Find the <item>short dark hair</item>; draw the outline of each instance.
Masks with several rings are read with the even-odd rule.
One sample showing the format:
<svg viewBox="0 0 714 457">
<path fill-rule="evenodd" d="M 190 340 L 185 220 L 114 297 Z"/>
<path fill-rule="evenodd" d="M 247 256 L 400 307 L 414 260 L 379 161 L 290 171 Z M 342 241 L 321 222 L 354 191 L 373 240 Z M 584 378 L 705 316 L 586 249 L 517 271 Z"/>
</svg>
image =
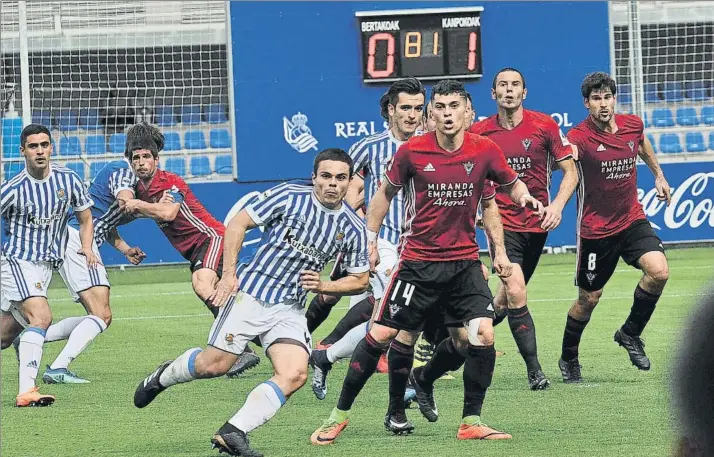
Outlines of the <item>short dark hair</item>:
<svg viewBox="0 0 714 457">
<path fill-rule="evenodd" d="M 396 106 L 400 93 L 405 93 L 409 95 L 415 95 L 422 94 L 426 99 L 426 90 L 423 85 L 418 79 L 411 77 L 407 78 L 401 79 L 393 83 L 385 94 L 380 99 L 380 107 L 382 116 L 388 121 L 388 105 L 390 104 Z"/>
<path fill-rule="evenodd" d="M 316 176 L 320 163 L 327 160 L 338 161 L 346 163 L 349 167 L 350 173 L 351 178 L 353 174 L 353 161 L 349 154 L 343 150 L 338 148 L 329 148 L 322 151 L 317 154 L 314 160 L 313 172 Z"/>
<path fill-rule="evenodd" d="M 496 87 L 498 77 L 501 73 L 505 72 L 510 71 L 518 73 L 522 81 L 524 90 L 526 87 L 526 82 L 525 78 L 522 73 L 518 69 L 511 67 L 506 67 L 498 71 L 494 77 L 492 84 L 492 88 L 495 89 Z"/>
<path fill-rule="evenodd" d="M 465 99 L 469 99 L 469 95 L 465 88 L 464 84 L 459 81 L 448 79 L 450 80 L 442 80 L 433 86 L 431 92 L 431 100 L 433 101 L 436 95 L 445 95 L 456 94 L 460 96 Z"/>
<path fill-rule="evenodd" d="M 138 150 L 147 150 L 151 151 L 154 158 L 157 159 L 159 151 L 155 141 L 151 137 L 145 136 L 140 136 L 138 137 L 134 137 L 127 143 L 126 150 L 126 155 L 129 160 L 131 160 L 134 152 Z"/>
<path fill-rule="evenodd" d="M 28 124 L 22 131 L 20 137 L 20 144 L 24 149 L 28 136 L 44 133 L 51 139 L 49 140 L 52 141 L 51 133 L 47 127 L 43 125 L 37 124 Z"/>
<path fill-rule="evenodd" d="M 608 89 L 615 95 L 617 90 L 616 83 L 614 79 L 608 74 L 604 72 L 594 72 L 589 74 L 585 77 L 581 86 L 581 93 L 584 99 L 588 99 L 593 92 Z"/>
<path fill-rule="evenodd" d="M 152 139 L 157 149 L 157 153 L 163 150 L 165 142 L 164 136 L 157 126 L 155 126 L 146 122 L 140 122 L 130 127 L 126 133 L 126 146 L 125 153 L 126 157 L 130 158 L 130 152 L 128 146 L 134 139 L 142 137 L 147 137 Z"/>
</svg>

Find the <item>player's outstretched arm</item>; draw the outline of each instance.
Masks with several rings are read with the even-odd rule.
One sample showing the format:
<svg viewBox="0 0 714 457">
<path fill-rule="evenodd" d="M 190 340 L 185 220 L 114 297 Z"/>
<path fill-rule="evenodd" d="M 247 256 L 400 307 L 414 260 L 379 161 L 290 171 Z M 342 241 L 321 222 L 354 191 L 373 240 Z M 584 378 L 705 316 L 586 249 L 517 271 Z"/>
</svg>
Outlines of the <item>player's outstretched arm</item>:
<svg viewBox="0 0 714 457">
<path fill-rule="evenodd" d="M 94 231 L 91 210 L 89 208 L 79 211 L 75 211 L 75 214 L 79 223 L 79 228 L 81 247 L 78 253 L 86 257 L 87 264 L 90 268 L 95 266 L 99 261 L 92 248 L 93 243 Z"/>
<path fill-rule="evenodd" d="M 126 213 L 135 215 L 138 214 L 155 220 L 161 222 L 170 222 L 174 220 L 178 214 L 181 204 L 180 202 L 169 203 L 165 202 L 150 203 L 137 199 L 125 200 L 124 206 L 124 210 Z"/>
<path fill-rule="evenodd" d="M 345 277 L 334 281 L 322 281 L 318 272 L 306 270 L 301 273 L 300 281 L 303 289 L 316 293 L 320 293 L 339 296 L 348 295 L 356 295 L 362 293 L 367 289 L 369 282 L 369 271 L 356 274 L 349 274 Z"/>
<path fill-rule="evenodd" d="M 119 234 L 117 229 L 115 226 L 107 235 L 107 240 L 112 246 L 126 257 L 128 261 L 134 265 L 138 265 L 146 258 L 146 254 L 138 247 L 132 247 L 123 240 Z"/>
<path fill-rule="evenodd" d="M 638 154 L 652 172 L 655 178 L 655 186 L 657 190 L 657 196 L 659 200 L 666 200 L 668 207 L 671 199 L 671 190 L 655 155 L 654 150 L 649 140 L 645 135 L 640 143 Z"/>
<path fill-rule="evenodd" d="M 494 257 L 492 261 L 494 269 L 500 277 L 509 277 L 512 272 L 512 265 L 507 256 L 504 241 L 504 235 L 502 222 L 495 198 L 482 200 L 483 215 L 482 219 L 485 232 L 494 248 Z"/>
<path fill-rule="evenodd" d="M 543 210 L 544 214 L 541 226 L 541 228 L 548 231 L 556 228 L 562 220 L 562 211 L 578 185 L 579 179 L 575 162 L 571 157 L 557 162 L 563 173 L 563 178 L 556 196 L 554 200 Z"/>
</svg>

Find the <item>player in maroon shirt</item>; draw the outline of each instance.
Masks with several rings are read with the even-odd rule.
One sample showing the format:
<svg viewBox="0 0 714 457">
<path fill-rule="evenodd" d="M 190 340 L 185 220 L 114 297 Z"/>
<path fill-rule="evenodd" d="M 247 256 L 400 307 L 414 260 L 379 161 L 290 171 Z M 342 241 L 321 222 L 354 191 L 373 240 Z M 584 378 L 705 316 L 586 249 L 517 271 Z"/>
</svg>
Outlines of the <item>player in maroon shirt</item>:
<svg viewBox="0 0 714 457">
<path fill-rule="evenodd" d="M 632 363 L 641 370 L 650 370 L 650 362 L 645 353 L 640 336 L 651 316 L 668 279 L 669 271 L 662 243 L 647 220 L 637 197 L 637 157 L 642 158 L 654 175 L 658 198 L 670 204 L 670 188 L 659 165 L 650 142 L 644 134 L 642 121 L 638 116 L 615 114 L 616 83 L 607 73 L 597 72 L 585 76 L 581 89 L 585 106 L 589 111 L 588 118 L 569 131 L 568 138 L 578 149 L 581 178 L 578 196 L 578 257 L 576 284 L 579 288 L 578 297 L 568 312 L 559 365 L 565 382 L 582 382 L 578 348 L 582 333 L 599 301 L 604 287 L 614 272 L 620 257 L 628 264 L 640 269 L 644 273 L 635 290 L 631 312 L 624 324 L 615 334 L 614 340 L 627 350 Z"/>
<path fill-rule="evenodd" d="M 501 150 L 489 139 L 466 132 L 466 92 L 462 83 L 447 79 L 438 83 L 432 89 L 433 116 L 437 125 L 437 131 L 413 138 L 399 148 L 388 167 L 386 178 L 370 203 L 367 217 L 368 239 L 372 268 L 378 263 L 376 237 L 393 197 L 401 189 L 406 195 L 406 219 L 400 246 L 400 257 L 378 309 L 376 322 L 354 351 L 337 405 L 328 419 L 311 437 L 312 444 L 330 444 L 346 426 L 353 402 L 375 369 L 380 355 L 389 346 L 390 403 L 384 426 L 395 434 L 410 433 L 414 427 L 405 415 L 403 398 L 414 355 L 412 346 L 394 338 L 401 329 L 409 332 L 418 331 L 428 316 L 437 311 L 436 304 L 442 303 L 446 321 L 455 338 L 467 351 L 464 375 L 464 399 L 463 420 L 457 435 L 457 439 L 510 439 L 511 435 L 491 429 L 480 421 L 481 406 L 492 377 L 495 364 L 495 351 L 493 347 L 493 298 L 481 269 L 475 236 L 475 219 L 486 178 L 510 188 L 513 199 L 523 206 L 529 205 L 542 212 L 542 205 L 529 194 L 526 186 L 508 165 Z M 497 272 L 506 276 L 510 274 L 511 265 L 505 253 L 502 236 L 494 230 L 495 256 L 494 263 Z M 500 225 L 497 206 L 484 201 L 484 224 L 491 225 L 495 217 Z"/>
</svg>

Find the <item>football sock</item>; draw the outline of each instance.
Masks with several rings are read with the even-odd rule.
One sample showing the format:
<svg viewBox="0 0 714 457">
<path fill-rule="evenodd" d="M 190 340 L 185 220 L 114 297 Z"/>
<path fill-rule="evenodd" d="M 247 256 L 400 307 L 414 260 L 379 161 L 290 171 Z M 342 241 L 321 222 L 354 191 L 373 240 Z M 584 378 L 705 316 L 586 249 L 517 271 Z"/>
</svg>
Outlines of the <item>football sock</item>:
<svg viewBox="0 0 714 457">
<path fill-rule="evenodd" d="M 493 324 L 494 328 L 496 326 L 505 320 L 508 315 L 507 309 L 505 309 L 502 311 L 497 310 L 495 314 L 495 318 L 493 320 Z"/>
<path fill-rule="evenodd" d="M 245 433 L 247 433 L 262 425 L 272 418 L 286 401 L 286 397 L 280 389 L 272 380 L 268 380 L 255 387 L 249 394 L 243 406 L 228 422 L 229 423 Z"/>
<path fill-rule="evenodd" d="M 18 349 L 19 357 L 19 394 L 23 394 L 36 386 L 35 381 L 41 360 L 46 332 L 44 329 L 37 327 L 28 327 L 21 335 Z"/>
<path fill-rule="evenodd" d="M 67 368 L 72 361 L 78 357 L 81 353 L 98 335 L 104 331 L 107 327 L 104 321 L 98 317 L 93 315 L 88 315 L 79 323 L 71 333 L 65 346 L 50 367 L 52 369 Z"/>
<path fill-rule="evenodd" d="M 322 340 L 322 344 L 333 344 L 345 336 L 350 330 L 359 325 L 370 320 L 374 306 L 374 299 L 370 296 L 359 302 L 350 308 L 328 336 Z"/>
<path fill-rule="evenodd" d="M 46 332 L 45 343 L 67 339 L 78 324 L 84 320 L 87 316 L 77 316 L 73 317 L 70 317 L 63 319 L 49 327 Z"/>
<path fill-rule="evenodd" d="M 329 297 L 327 302 L 324 298 L 322 294 L 318 294 L 313 297 L 307 310 L 305 315 L 307 322 L 307 327 L 309 332 L 312 333 L 327 319 L 332 309 L 339 300 L 332 297 Z"/>
<path fill-rule="evenodd" d="M 634 293 L 634 301 L 629 315 L 622 329 L 627 335 L 639 337 L 652 316 L 660 296 L 644 290 L 638 285 Z"/>
<path fill-rule="evenodd" d="M 565 361 L 569 361 L 578 357 L 578 350 L 582 334 L 589 321 L 590 320 L 582 321 L 578 320 L 568 315 L 563 337 L 561 358 Z"/>
<path fill-rule="evenodd" d="M 414 348 L 395 340 L 391 344 L 387 353 L 388 364 L 389 368 L 389 411 L 404 410 L 404 398 L 409 376 L 414 359 Z"/>
<path fill-rule="evenodd" d="M 435 381 L 448 372 L 457 370 L 465 362 L 466 358 L 461 355 L 457 350 L 455 346 L 452 338 L 447 338 L 438 345 L 431 360 L 420 370 L 419 378 L 419 382 L 426 385 L 432 385 Z"/>
<path fill-rule="evenodd" d="M 480 416 L 483 403 L 487 390 L 491 383 L 494 369 L 496 356 L 494 346 L 477 346 L 469 345 L 463 373 L 464 393 L 464 401 L 462 417 L 475 416 Z"/>
<path fill-rule="evenodd" d="M 387 349 L 387 344 L 381 344 L 374 340 L 369 333 L 360 342 L 357 346 L 352 356 L 339 399 L 337 404 L 337 408 L 342 411 L 349 411 L 355 399 L 373 373 L 375 372 L 380 356 Z"/>
<path fill-rule="evenodd" d="M 537 354 L 536 333 L 533 320 L 527 306 L 515 309 L 509 309 L 507 310 L 509 324 L 512 334 L 520 352 L 526 364 L 528 372 L 536 371 L 541 369 Z"/>
<path fill-rule="evenodd" d="M 363 323 L 355 327 L 351 330 L 341 339 L 329 347 L 326 351 L 327 359 L 332 363 L 340 359 L 348 357 L 353 354 L 357 346 L 364 338 L 367 334 L 368 330 L 368 324 Z"/>
<path fill-rule="evenodd" d="M 172 362 L 161 374 L 159 378 L 159 384 L 164 387 L 169 387 L 176 384 L 188 382 L 198 378 L 195 373 L 195 358 L 203 350 L 200 348 L 193 348 L 186 351 Z"/>
<path fill-rule="evenodd" d="M 214 318 L 215 319 L 218 315 L 219 312 L 221 308 L 213 306 L 212 301 L 210 298 L 203 301 L 205 305 L 212 314 Z"/>
</svg>

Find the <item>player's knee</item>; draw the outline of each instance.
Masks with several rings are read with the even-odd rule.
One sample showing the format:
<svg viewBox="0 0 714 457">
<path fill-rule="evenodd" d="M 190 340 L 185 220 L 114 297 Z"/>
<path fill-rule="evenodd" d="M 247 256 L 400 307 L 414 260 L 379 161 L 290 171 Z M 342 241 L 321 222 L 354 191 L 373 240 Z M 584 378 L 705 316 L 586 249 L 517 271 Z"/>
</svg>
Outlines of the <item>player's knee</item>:
<svg viewBox="0 0 714 457">
<path fill-rule="evenodd" d="M 373 324 L 369 331 L 369 333 L 376 342 L 384 344 L 388 343 L 395 338 L 399 331 L 386 326 L 377 324 Z"/>
<path fill-rule="evenodd" d="M 51 325 L 53 318 L 51 311 L 48 306 L 44 308 L 36 308 L 30 311 L 25 312 L 26 316 L 29 326 L 41 328 L 46 330 Z"/>
<path fill-rule="evenodd" d="M 661 264 L 651 269 L 647 272 L 647 276 L 649 276 L 653 282 L 663 285 L 667 282 L 669 276 L 669 271 L 668 266 L 666 262 L 662 262 Z"/>
<path fill-rule="evenodd" d="M 494 331 L 491 319 L 483 318 L 474 318 L 468 322 L 467 326 L 468 340 L 468 344 L 475 346 L 490 346 L 494 344 Z"/>
<path fill-rule="evenodd" d="M 289 383 L 293 386 L 293 391 L 294 391 L 300 388 L 306 383 L 308 375 L 306 368 L 298 368 L 300 369 L 295 369 L 290 372 L 288 379 Z"/>
<path fill-rule="evenodd" d="M 195 359 L 195 366 L 196 374 L 201 378 L 209 378 L 218 377 L 228 372 L 228 371 L 235 362 L 235 358 L 223 353 L 219 354 L 213 354 L 214 356 L 208 356 L 206 351 L 201 351 Z"/>
<path fill-rule="evenodd" d="M 583 311 L 588 313 L 592 312 L 599 302 L 602 295 L 602 290 L 595 291 L 589 292 L 581 289 L 578 300 L 579 304 Z"/>
<path fill-rule="evenodd" d="M 107 327 L 111 324 L 112 320 L 112 313 L 110 308 L 107 303 L 106 306 L 101 307 L 94 311 L 90 313 L 99 318 L 105 323 Z"/>
</svg>

